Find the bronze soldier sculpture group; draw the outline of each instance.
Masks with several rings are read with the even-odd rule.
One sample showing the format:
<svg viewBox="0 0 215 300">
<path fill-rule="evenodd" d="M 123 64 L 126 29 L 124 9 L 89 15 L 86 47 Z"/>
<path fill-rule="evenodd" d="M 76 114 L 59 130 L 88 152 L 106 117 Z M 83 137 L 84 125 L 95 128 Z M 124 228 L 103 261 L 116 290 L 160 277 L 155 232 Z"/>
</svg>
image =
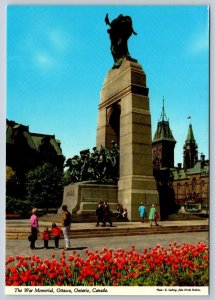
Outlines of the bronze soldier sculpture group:
<svg viewBox="0 0 215 300">
<path fill-rule="evenodd" d="M 72 158 L 68 159 L 66 162 L 65 167 L 68 167 L 67 171 L 66 171 L 69 178 L 70 183 L 87 181 L 94 183 L 107 183 L 114 184 L 118 182 L 119 176 L 119 149 L 117 144 L 113 140 L 112 145 L 112 150 L 105 147 L 98 148 L 94 147 L 91 153 L 89 149 L 80 151 L 80 156 L 76 155 Z"/>
</svg>

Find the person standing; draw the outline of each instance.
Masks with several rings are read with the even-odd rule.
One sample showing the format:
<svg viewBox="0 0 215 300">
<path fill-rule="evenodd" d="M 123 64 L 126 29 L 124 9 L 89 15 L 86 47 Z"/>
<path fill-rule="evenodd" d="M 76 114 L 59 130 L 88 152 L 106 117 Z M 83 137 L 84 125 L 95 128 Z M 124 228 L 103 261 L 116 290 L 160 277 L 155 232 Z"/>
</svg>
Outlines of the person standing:
<svg viewBox="0 0 215 300">
<path fill-rule="evenodd" d="M 152 222 L 154 221 L 156 226 L 158 226 L 157 219 L 157 212 L 155 207 L 153 203 L 150 209 L 149 216 L 150 226 L 152 226 Z"/>
<path fill-rule="evenodd" d="M 144 223 L 145 215 L 146 215 L 146 211 L 145 207 L 141 201 L 139 208 L 138 207 L 139 214 L 142 220 L 141 222 Z"/>
<path fill-rule="evenodd" d="M 52 225 L 52 232 L 54 237 L 55 245 L 55 249 L 59 249 L 59 243 L 61 230 L 60 229 L 54 222 Z"/>
<path fill-rule="evenodd" d="M 103 217 L 103 225 L 101 226 L 105 227 L 106 226 L 106 222 L 108 222 L 112 228 L 111 215 L 111 213 L 110 208 L 107 202 L 104 202 Z"/>
<path fill-rule="evenodd" d="M 97 222 L 96 226 L 99 226 L 99 223 L 102 222 L 103 222 L 103 210 L 104 206 L 102 201 L 99 201 L 98 204 L 96 211 L 97 218 Z"/>
<path fill-rule="evenodd" d="M 32 214 L 30 218 L 31 234 L 30 245 L 30 247 L 33 251 L 35 248 L 35 242 L 37 239 L 37 235 L 39 231 L 39 226 L 37 214 L 37 208 L 33 208 L 32 210 Z"/>
<path fill-rule="evenodd" d="M 48 249 L 48 242 L 50 239 L 50 233 L 47 226 L 46 228 L 45 226 L 43 233 L 44 247 L 46 249 Z"/>
<path fill-rule="evenodd" d="M 65 243 L 65 250 L 68 250 L 70 247 L 70 241 L 69 236 L 71 220 L 71 213 L 68 211 L 67 206 L 68 205 L 62 205 L 63 214 L 62 221 L 62 229 L 64 237 Z"/>
</svg>

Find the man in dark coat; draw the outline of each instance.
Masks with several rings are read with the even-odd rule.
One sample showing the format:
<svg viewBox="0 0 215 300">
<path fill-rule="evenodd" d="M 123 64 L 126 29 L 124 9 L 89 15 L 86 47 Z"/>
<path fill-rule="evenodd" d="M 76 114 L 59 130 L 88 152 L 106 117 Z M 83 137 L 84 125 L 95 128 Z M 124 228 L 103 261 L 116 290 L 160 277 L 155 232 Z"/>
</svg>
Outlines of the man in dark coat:
<svg viewBox="0 0 215 300">
<path fill-rule="evenodd" d="M 99 201 L 98 204 L 96 211 L 97 218 L 97 222 L 96 226 L 99 226 L 99 222 L 103 222 L 103 210 L 104 206 L 102 201 Z"/>
<path fill-rule="evenodd" d="M 112 226 L 111 217 L 111 213 L 110 208 L 107 202 L 104 202 L 103 215 L 103 225 L 101 226 L 105 227 L 107 221 L 109 223 L 110 225 L 111 226 Z"/>
</svg>

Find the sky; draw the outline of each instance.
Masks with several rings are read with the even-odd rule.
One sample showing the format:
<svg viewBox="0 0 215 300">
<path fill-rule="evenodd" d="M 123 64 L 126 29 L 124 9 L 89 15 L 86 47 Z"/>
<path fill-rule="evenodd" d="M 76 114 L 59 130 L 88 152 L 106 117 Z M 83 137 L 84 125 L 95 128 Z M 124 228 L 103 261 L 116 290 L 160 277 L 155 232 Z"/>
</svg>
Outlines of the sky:
<svg viewBox="0 0 215 300">
<path fill-rule="evenodd" d="M 110 6 L 86 5 L 52 6 L 10 5 L 7 12 L 7 80 L 6 115 L 7 119 L 29 126 L 30 132 L 53 134 L 60 140 L 63 153 L 67 159 L 87 148 L 92 149 L 96 144 L 96 133 L 98 118 L 98 107 L 100 100 L 100 93 L 105 77 L 113 65 L 113 60 L 110 50 L 110 42 L 104 18 L 107 12 L 111 21 L 121 14 L 131 16 L 133 23 L 133 27 L 137 34 L 129 39 L 129 51 L 132 57 L 138 60 L 146 74 L 149 91 L 152 133 L 153 138 L 161 113 L 163 96 L 165 103 L 165 110 L 173 135 L 177 142 L 175 148 L 175 165 L 183 160 L 183 146 L 187 137 L 188 127 L 191 122 L 198 147 L 199 155 L 203 152 L 207 159 L 209 150 L 209 14 L 208 6 L 123 6 L 115 5 Z M 186 118 L 191 115 L 191 119 Z"/>
</svg>

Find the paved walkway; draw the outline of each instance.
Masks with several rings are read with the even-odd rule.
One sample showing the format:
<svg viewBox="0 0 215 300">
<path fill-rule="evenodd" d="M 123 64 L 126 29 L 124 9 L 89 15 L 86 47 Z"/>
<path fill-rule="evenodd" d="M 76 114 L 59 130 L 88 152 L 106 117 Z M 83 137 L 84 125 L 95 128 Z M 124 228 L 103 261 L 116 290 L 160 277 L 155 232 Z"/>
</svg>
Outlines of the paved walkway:
<svg viewBox="0 0 215 300">
<path fill-rule="evenodd" d="M 77 231 L 81 230 L 86 231 L 87 238 L 71 238 L 71 250 L 67 251 L 70 253 L 74 250 L 80 252 L 81 256 L 86 256 L 85 252 L 86 249 L 91 250 L 101 249 L 104 247 L 116 249 L 119 248 L 130 249 L 133 244 L 135 245 L 137 251 L 141 251 L 145 247 L 153 247 L 158 243 L 167 246 L 169 242 L 176 241 L 180 243 L 186 242 L 187 243 L 196 243 L 200 241 L 208 244 L 208 231 L 198 232 L 192 231 L 192 232 L 156 234 L 147 234 L 135 235 L 139 228 L 150 228 L 149 222 L 144 223 L 136 222 L 119 222 L 113 224 L 113 227 L 96 227 L 94 223 L 71 223 L 71 235 Z M 49 258 L 53 252 L 58 258 L 61 254 L 61 252 L 64 248 L 64 239 L 60 240 L 60 250 L 54 250 L 54 240 L 49 241 L 50 250 L 43 249 L 43 242 L 40 238 L 36 242 L 36 250 L 31 250 L 27 238 L 23 239 L 6 239 L 6 257 L 18 255 L 38 255 L 42 258 Z M 208 220 L 190 220 L 188 221 L 160 221 L 159 224 L 162 227 L 169 227 L 171 233 L 171 228 L 178 226 L 180 227 L 187 226 L 191 228 L 194 226 L 204 225 L 208 225 Z M 121 228 L 127 229 L 136 228 L 133 235 L 127 236 L 106 236 L 92 237 L 92 232 L 99 230 L 108 230 L 113 231 Z M 6 230 L 14 230 L 18 232 L 22 231 L 30 233 L 29 220 L 6 220 Z M 39 224 L 40 232 L 42 232 L 45 226 L 51 227 L 51 223 L 40 220 Z M 156 230 L 155 226 L 152 227 Z"/>
<path fill-rule="evenodd" d="M 169 243 L 176 241 L 181 244 L 184 243 L 192 243 L 203 242 L 208 245 L 208 232 L 191 232 L 187 233 L 183 233 L 147 235 L 130 236 L 114 237 L 107 237 L 76 239 L 71 239 L 71 248 L 66 252 L 66 256 L 67 255 L 73 254 L 74 251 L 80 253 L 81 257 L 86 258 L 86 250 L 96 251 L 96 249 L 100 250 L 104 247 L 115 250 L 119 248 L 123 248 L 127 250 L 131 249 L 131 246 L 134 245 L 137 252 L 142 252 L 144 247 L 149 247 L 153 248 L 157 244 L 164 245 L 162 246 L 167 247 Z M 26 256 L 37 255 L 43 259 L 47 258 L 51 258 L 51 254 L 55 254 L 57 260 L 61 255 L 61 253 L 64 248 L 64 241 L 62 238 L 60 241 L 60 249 L 56 250 L 53 248 L 54 242 L 53 240 L 49 241 L 49 249 L 43 249 L 43 241 L 41 240 L 36 241 L 36 250 L 31 250 L 29 246 L 29 242 L 26 240 L 6 240 L 6 257 L 19 255 Z"/>
<path fill-rule="evenodd" d="M 141 251 L 145 246 L 150 247 L 154 247 L 157 243 L 167 245 L 175 240 L 181 243 L 185 242 L 194 243 L 201 241 L 208 243 L 208 231 L 196 232 L 156 234 L 140 235 L 125 236 L 93 237 L 89 233 L 98 230 L 106 230 L 108 229 L 112 231 L 122 228 L 128 229 L 133 228 L 150 228 L 149 222 L 144 223 L 136 222 L 119 222 L 112 225 L 115 227 L 96 227 L 94 223 L 71 223 L 71 231 L 74 232 L 81 230 L 85 231 L 90 236 L 87 238 L 71 238 L 71 250 L 67 252 L 70 252 L 76 249 L 81 255 L 85 255 L 85 249 L 91 250 L 100 249 L 104 247 L 116 249 L 121 248 L 130 249 L 133 243 L 135 245 L 137 251 Z M 49 243 L 50 249 L 47 250 L 43 249 L 43 242 L 40 238 L 36 243 L 37 250 L 31 250 L 29 247 L 29 243 L 27 239 L 20 240 L 8 239 L 6 242 L 6 256 L 23 255 L 31 255 L 35 254 L 41 256 L 41 258 L 49 257 L 53 252 L 58 256 L 60 256 L 61 252 L 64 248 L 64 240 L 60 239 L 60 250 L 54 250 L 54 242 L 52 239 Z M 202 225 L 208 225 L 208 220 L 191 220 L 187 221 L 160 221 L 159 223 L 161 227 L 170 227 L 180 226 L 178 227 L 186 226 L 190 227 Z M 17 232 L 22 231 L 30 232 L 29 224 L 29 220 L 6 220 L 6 230 L 11 229 L 17 231 Z M 39 220 L 40 232 L 46 226 L 50 227 L 52 223 Z"/>
</svg>

